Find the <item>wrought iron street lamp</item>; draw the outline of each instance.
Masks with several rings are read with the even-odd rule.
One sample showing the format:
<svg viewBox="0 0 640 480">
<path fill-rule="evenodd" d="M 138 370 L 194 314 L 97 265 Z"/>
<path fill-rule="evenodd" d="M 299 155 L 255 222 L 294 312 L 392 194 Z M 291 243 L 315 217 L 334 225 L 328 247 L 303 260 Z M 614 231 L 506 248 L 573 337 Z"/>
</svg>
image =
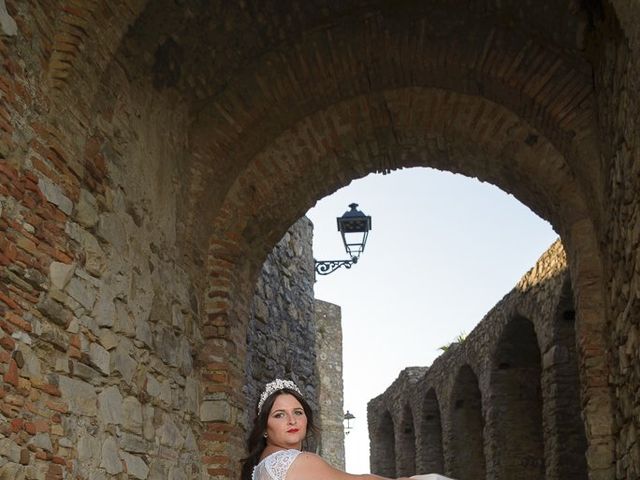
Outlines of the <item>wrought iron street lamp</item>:
<svg viewBox="0 0 640 480">
<path fill-rule="evenodd" d="M 339 260 L 315 261 L 315 271 L 321 275 L 326 275 L 334 271 L 343 266 L 348 269 L 354 264 L 358 262 L 360 254 L 364 251 L 369 232 L 372 228 L 372 224 L 371 217 L 366 215 L 357 209 L 358 204 L 354 203 L 349 205 L 350 210 L 344 213 L 343 216 L 337 218 L 337 224 L 338 230 L 341 234 L 345 250 L 351 258 L 347 260 Z"/>
<path fill-rule="evenodd" d="M 346 422 L 345 429 L 345 435 L 348 435 L 353 427 L 351 426 L 350 421 L 355 419 L 356 417 L 351 413 L 347 410 L 344 415 L 344 422 Z"/>
</svg>

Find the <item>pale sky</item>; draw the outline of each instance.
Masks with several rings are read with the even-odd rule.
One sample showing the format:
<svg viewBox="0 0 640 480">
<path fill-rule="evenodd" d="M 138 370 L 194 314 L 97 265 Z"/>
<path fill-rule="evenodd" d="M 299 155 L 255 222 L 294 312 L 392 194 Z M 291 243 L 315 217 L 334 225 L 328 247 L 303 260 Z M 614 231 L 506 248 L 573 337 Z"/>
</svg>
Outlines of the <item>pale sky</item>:
<svg viewBox="0 0 640 480">
<path fill-rule="evenodd" d="M 462 332 L 469 333 L 488 311 L 509 292 L 557 237 L 550 224 L 537 216 L 512 196 L 487 183 L 459 175 L 423 168 L 412 168 L 385 175 L 371 175 L 356 181 L 319 201 L 307 214 L 314 224 L 314 255 L 317 260 L 347 259 L 336 224 L 336 218 L 348 210 L 348 204 L 355 202 L 364 213 L 372 217 L 372 228 L 366 248 L 358 264 L 349 270 L 343 268 L 327 276 L 317 276 L 315 298 L 341 305 L 342 313 L 345 408 L 356 416 L 353 429 L 346 439 L 346 471 L 353 473 L 369 473 L 369 446 L 366 412 L 366 402 L 385 391 L 406 366 L 429 366 L 440 353 L 439 347 L 449 343 Z"/>
</svg>

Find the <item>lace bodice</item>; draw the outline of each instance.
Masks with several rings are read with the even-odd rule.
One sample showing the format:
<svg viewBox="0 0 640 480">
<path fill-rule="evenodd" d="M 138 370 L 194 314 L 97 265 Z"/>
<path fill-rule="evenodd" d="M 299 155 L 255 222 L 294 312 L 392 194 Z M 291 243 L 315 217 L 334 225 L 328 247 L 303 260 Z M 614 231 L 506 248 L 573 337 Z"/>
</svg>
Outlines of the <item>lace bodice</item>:
<svg viewBox="0 0 640 480">
<path fill-rule="evenodd" d="M 285 480 L 286 475 L 290 467 L 293 462 L 301 452 L 299 450 L 291 449 L 289 450 L 280 450 L 266 457 L 259 463 L 255 467 L 253 471 L 252 480 Z"/>
</svg>

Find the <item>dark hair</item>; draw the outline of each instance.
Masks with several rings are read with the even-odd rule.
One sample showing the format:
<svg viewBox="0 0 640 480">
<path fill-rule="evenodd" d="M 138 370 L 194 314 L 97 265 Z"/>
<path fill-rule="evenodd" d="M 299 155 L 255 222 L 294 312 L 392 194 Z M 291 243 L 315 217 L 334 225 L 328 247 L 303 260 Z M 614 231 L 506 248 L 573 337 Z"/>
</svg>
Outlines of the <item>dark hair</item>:
<svg viewBox="0 0 640 480">
<path fill-rule="evenodd" d="M 256 416 L 254 420 L 254 424 L 248 439 L 247 445 L 247 449 L 249 453 L 247 457 L 242 459 L 241 480 L 251 480 L 254 467 L 259 463 L 261 455 L 267 444 L 264 434 L 266 432 L 269 415 L 276 399 L 279 395 L 286 394 L 294 396 L 301 404 L 307 418 L 307 435 L 317 433 L 317 428 L 313 422 L 313 413 L 309 404 L 299 393 L 294 390 L 285 388 L 275 392 L 266 399 L 261 410 Z"/>
</svg>

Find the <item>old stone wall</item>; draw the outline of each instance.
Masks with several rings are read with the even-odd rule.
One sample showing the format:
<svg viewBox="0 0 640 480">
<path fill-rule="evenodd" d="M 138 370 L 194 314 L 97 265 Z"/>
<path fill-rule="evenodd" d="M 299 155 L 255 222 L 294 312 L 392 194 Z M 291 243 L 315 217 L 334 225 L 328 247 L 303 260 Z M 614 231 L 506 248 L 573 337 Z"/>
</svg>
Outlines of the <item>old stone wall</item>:
<svg viewBox="0 0 640 480">
<path fill-rule="evenodd" d="M 193 275 L 193 265 L 184 262 L 177 248 L 178 181 L 185 144 L 185 113 L 179 102 L 131 79 L 136 74 L 115 63 L 106 70 L 91 112 L 75 107 L 77 98 L 69 98 L 57 107 L 43 106 L 41 76 L 27 64 L 35 59 L 22 42 L 10 55 L 3 41 L 3 84 L 0 177 L 0 260 L 2 266 L 0 288 L 0 368 L 4 385 L 0 394 L 0 453 L 3 478 L 104 478 L 126 473 L 130 478 L 191 478 L 200 475 L 200 382 L 194 360 L 202 339 L 199 319 L 202 289 Z M 45 109 L 68 109 L 56 124 L 43 120 Z M 35 46 L 39 37 L 36 17 L 28 17 L 32 23 L 21 25 L 22 32 L 33 27 Z"/>
<path fill-rule="evenodd" d="M 321 435 L 321 441 L 319 445 L 319 454 L 326 460 L 335 467 L 344 470 L 345 466 L 345 455 L 343 415 L 344 402 L 343 397 L 343 378 L 341 310 L 339 306 L 316 299 L 315 303 L 316 335 L 316 353 L 318 358 L 316 374 L 319 384 L 320 421 Z"/>
<path fill-rule="evenodd" d="M 460 480 L 480 478 L 510 479 L 585 479 L 587 475 L 585 433 L 580 414 L 579 384 L 574 325 L 575 314 L 564 252 L 560 242 L 556 242 L 541 258 L 536 265 L 482 320 L 462 343 L 454 343 L 429 367 L 407 368 L 384 393 L 369 402 L 368 415 L 370 432 L 372 472 L 393 476 L 420 473 L 443 473 Z"/>
<path fill-rule="evenodd" d="M 596 12 L 593 20 L 597 30 L 599 43 L 591 45 L 595 68 L 595 80 L 599 93 L 597 101 L 601 112 L 603 187 L 608 208 L 603 211 L 602 243 L 607 251 L 605 297 L 611 308 L 611 321 L 606 332 L 609 346 L 607 361 L 614 368 L 609 378 L 602 378 L 611 385 L 618 400 L 615 410 L 616 452 L 616 479 L 640 478 L 640 442 L 637 435 L 640 430 L 640 403 L 637 390 L 640 379 L 640 255 L 640 203 L 637 196 L 640 191 L 640 99 L 636 93 L 640 87 L 640 27 L 637 21 L 640 7 L 636 2 L 615 0 Z M 599 427 L 604 430 L 608 426 L 603 422 Z"/>
<path fill-rule="evenodd" d="M 313 284 L 315 280 L 312 247 L 313 224 L 304 217 L 291 227 L 267 258 L 256 284 L 253 302 L 253 316 L 247 333 L 246 390 L 249 416 L 253 416 L 263 386 L 275 378 L 291 379 L 298 385 L 315 412 L 319 412 L 319 403 L 320 382 L 316 375 L 319 360 L 316 345 L 317 326 L 314 310 Z M 315 450 L 315 441 L 309 446 Z"/>
</svg>

